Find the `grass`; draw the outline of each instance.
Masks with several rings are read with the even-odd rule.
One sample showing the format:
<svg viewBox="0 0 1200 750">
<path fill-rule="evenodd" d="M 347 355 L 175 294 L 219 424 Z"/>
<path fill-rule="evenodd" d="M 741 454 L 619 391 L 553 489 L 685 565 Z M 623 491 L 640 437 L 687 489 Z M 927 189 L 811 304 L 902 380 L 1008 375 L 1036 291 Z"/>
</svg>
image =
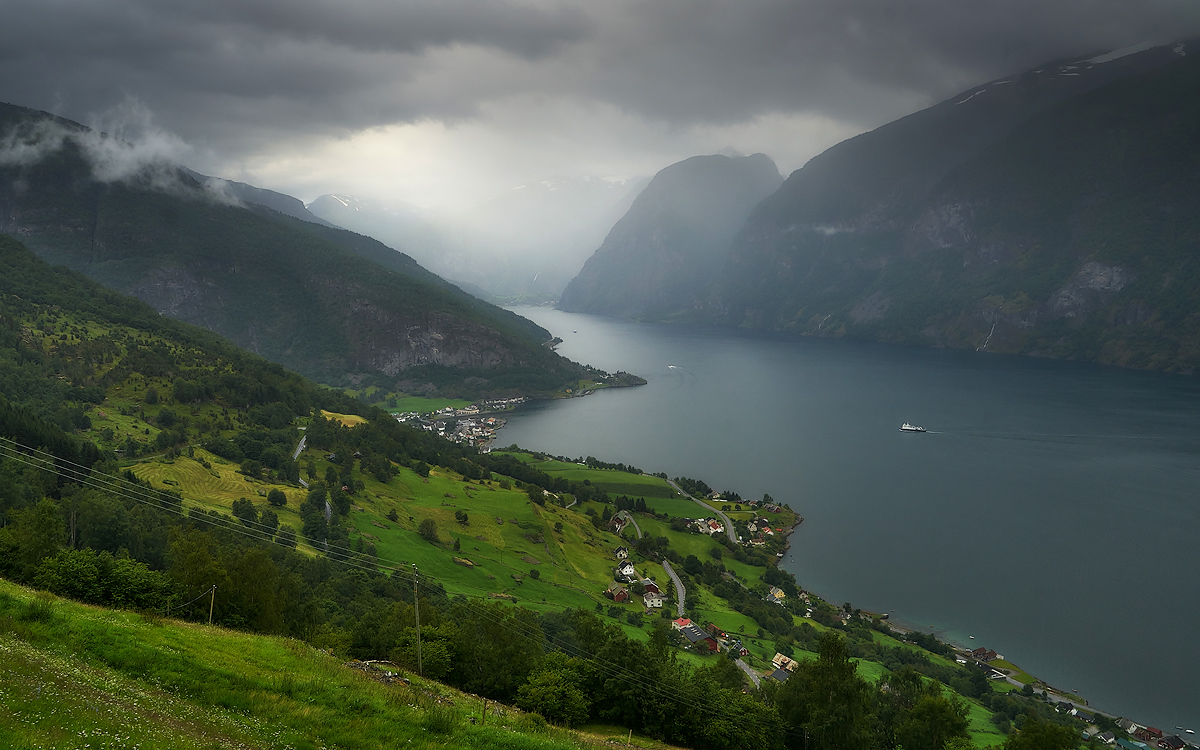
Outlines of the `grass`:
<svg viewBox="0 0 1200 750">
<path fill-rule="evenodd" d="M 1037 680 L 1027 673 L 1018 666 L 1007 661 L 999 659 L 995 659 L 987 663 L 991 667 L 1002 670 L 1009 670 L 1012 672 L 1010 676 L 1023 684 L 1031 684 Z"/>
<path fill-rule="evenodd" d="M 323 410 L 321 410 L 321 414 L 327 419 L 334 420 L 347 427 L 353 427 L 359 424 L 366 422 L 367 420 L 361 416 L 355 415 L 340 414 Z"/>
<path fill-rule="evenodd" d="M 436 683 L 413 678 L 410 685 L 383 683 L 318 650 L 291 639 L 260 636 L 91 607 L 63 600 L 51 600 L 49 617 L 23 618 L 40 596 L 11 583 L 0 581 L 0 746 L 13 748 L 210 747 L 374 748 L 383 747 L 542 748 L 552 750 L 601 746 L 599 738 L 544 725 L 509 707 L 492 704 L 487 726 L 472 726 L 467 719 L 479 714 L 479 701 Z"/>
<path fill-rule="evenodd" d="M 414 412 L 425 414 L 449 407 L 459 409 L 471 405 L 470 401 L 460 399 L 438 398 L 428 398 L 413 396 L 396 397 L 395 400 L 389 399 L 376 405 L 393 412 L 401 413 Z"/>
</svg>

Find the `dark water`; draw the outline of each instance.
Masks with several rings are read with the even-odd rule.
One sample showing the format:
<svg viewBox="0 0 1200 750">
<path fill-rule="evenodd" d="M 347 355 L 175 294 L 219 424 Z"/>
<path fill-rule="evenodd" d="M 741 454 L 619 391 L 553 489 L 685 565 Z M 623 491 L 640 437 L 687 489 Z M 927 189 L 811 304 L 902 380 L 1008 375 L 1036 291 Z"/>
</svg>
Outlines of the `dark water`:
<svg viewBox="0 0 1200 750">
<path fill-rule="evenodd" d="M 532 406 L 511 418 L 499 441 L 571 456 L 588 455 L 704 480 L 718 489 L 735 489 L 747 498 L 769 493 L 806 517 L 783 564 L 802 584 L 832 601 L 885 612 L 965 644 L 989 646 L 1058 688 L 1077 689 L 1094 707 L 1165 728 L 1200 726 L 1200 380 L 1027 358 L 776 337 L 702 328 L 637 324 L 540 308 L 516 309 L 564 339 L 560 353 L 607 370 L 623 369 L 646 377 L 649 385 Z M 900 434 L 904 420 L 926 426 L 929 434 Z"/>
</svg>

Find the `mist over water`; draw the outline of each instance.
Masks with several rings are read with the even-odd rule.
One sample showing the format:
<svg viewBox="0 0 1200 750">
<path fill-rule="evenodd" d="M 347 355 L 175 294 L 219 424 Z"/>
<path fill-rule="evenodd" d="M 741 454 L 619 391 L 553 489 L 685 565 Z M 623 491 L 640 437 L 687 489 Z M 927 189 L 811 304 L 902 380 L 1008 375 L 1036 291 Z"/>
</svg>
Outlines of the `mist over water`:
<svg viewBox="0 0 1200 750">
<path fill-rule="evenodd" d="M 1017 357 L 782 337 L 699 327 L 640 324 L 539 308 L 511 308 L 563 338 L 562 355 L 611 371 L 621 369 L 646 377 L 646 387 L 599 392 L 584 398 L 534 404 L 511 417 L 498 443 L 635 464 L 646 471 L 691 476 L 751 498 L 768 492 L 806 517 L 783 564 L 805 586 L 832 601 L 887 613 L 955 641 L 990 647 L 1060 689 L 1078 689 L 1093 707 L 1169 729 L 1200 725 L 1200 652 L 1195 643 L 1200 613 L 1200 384 L 1194 378 Z M 898 432 L 904 421 L 928 427 L 926 435 Z"/>
</svg>

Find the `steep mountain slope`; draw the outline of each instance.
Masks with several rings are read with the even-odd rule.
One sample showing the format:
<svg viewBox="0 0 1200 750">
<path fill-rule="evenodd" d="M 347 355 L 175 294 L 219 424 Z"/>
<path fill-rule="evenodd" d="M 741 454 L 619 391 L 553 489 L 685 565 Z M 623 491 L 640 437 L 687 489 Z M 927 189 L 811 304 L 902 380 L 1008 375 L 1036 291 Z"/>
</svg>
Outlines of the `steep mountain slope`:
<svg viewBox="0 0 1200 750">
<path fill-rule="evenodd" d="M 1130 366 L 1190 370 L 1200 364 L 1197 285 L 1200 223 L 1191 207 L 1200 201 L 1197 164 L 1200 142 L 1200 61 L 1179 44 L 1105 62 L 1103 58 L 1034 71 L 1003 87 L 997 82 L 830 149 L 790 177 L 778 193 L 757 208 L 734 245 L 719 304 L 709 308 L 714 318 L 735 324 L 829 335 L 1088 359 Z M 1067 96 L 1054 87 L 1064 78 L 1075 88 L 1098 81 L 1097 70 L 1109 83 Z"/>
<path fill-rule="evenodd" d="M 362 377 L 438 386 L 471 395 L 487 391 L 552 390 L 577 379 L 584 370 L 541 345 L 550 335 L 530 322 L 478 300 L 439 279 L 408 258 L 362 236 L 296 219 L 265 208 L 228 204 L 172 164 L 159 161 L 133 166 L 116 175 L 101 168 L 129 155 L 118 144 L 79 125 L 6 104 L 0 110 L 0 133 L 6 133 L 0 153 L 0 231 L 18 237 L 45 259 L 79 270 L 111 288 L 138 296 L 163 313 L 217 331 L 242 346 L 311 377 L 337 384 Z"/>
<path fill-rule="evenodd" d="M 312 213 L 339 226 L 374 237 L 387 245 L 403 250 L 440 275 L 495 297 L 530 295 L 539 298 L 555 298 L 645 185 L 643 180 L 612 180 L 586 177 L 550 179 L 520 186 L 481 204 L 457 210 L 426 211 L 401 203 L 387 203 L 345 194 L 321 196 L 307 207 Z"/>
<path fill-rule="evenodd" d="M 224 194 L 237 201 L 255 206 L 265 207 L 282 214 L 308 222 L 329 226 L 333 225 L 310 212 L 300 200 L 292 196 L 248 184 L 200 174 L 184 167 L 185 172 L 198 182 L 213 190 Z"/>
<path fill-rule="evenodd" d="M 699 288 L 707 284 L 720 269 L 731 240 L 755 205 L 776 190 L 783 179 L 772 161 L 763 154 L 745 157 L 697 156 L 670 166 L 659 172 L 564 291 L 558 306 L 563 310 L 652 319 L 662 318 L 689 304 Z"/>
</svg>

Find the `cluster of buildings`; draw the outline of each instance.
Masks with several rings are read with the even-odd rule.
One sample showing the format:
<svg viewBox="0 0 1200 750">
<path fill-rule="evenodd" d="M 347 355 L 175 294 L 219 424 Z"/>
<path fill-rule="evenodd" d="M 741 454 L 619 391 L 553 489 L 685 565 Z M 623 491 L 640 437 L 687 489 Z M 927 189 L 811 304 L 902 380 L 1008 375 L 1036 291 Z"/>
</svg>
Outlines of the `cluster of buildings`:
<svg viewBox="0 0 1200 750">
<path fill-rule="evenodd" d="M 767 538 L 783 532 L 783 528 L 772 528 L 770 525 L 770 519 L 764 517 L 749 520 L 747 524 L 747 531 L 752 535 L 749 543 L 754 546 L 764 546 L 767 542 Z"/>
<path fill-rule="evenodd" d="M 471 445 L 486 451 L 498 432 L 505 424 L 506 420 L 490 417 L 474 419 L 459 419 L 452 428 L 443 419 L 432 422 L 422 422 L 423 429 L 433 432 L 444 438 L 457 443 Z"/>
<path fill-rule="evenodd" d="M 628 561 L 629 553 L 628 547 L 620 546 L 614 553 L 619 563 L 613 572 L 614 580 L 605 592 L 605 596 L 618 603 L 630 601 L 636 596 L 641 596 L 643 604 L 647 610 L 656 609 L 661 609 L 666 598 L 657 584 L 652 579 L 642 579 L 637 573 L 632 563 Z M 637 594 L 628 587 L 635 585 L 643 593 Z"/>
<path fill-rule="evenodd" d="M 731 652 L 740 657 L 748 655 L 749 651 L 744 646 L 740 638 L 733 636 L 720 629 L 715 623 L 709 622 L 702 628 L 687 618 L 679 618 L 672 621 L 672 629 L 678 632 L 683 639 L 694 649 L 706 653 L 714 653 L 720 651 Z"/>
<path fill-rule="evenodd" d="M 507 422 L 503 419 L 482 415 L 511 409 L 527 400 L 524 396 L 515 398 L 483 400 L 460 409 L 447 407 L 428 414 L 414 412 L 394 413 L 392 416 L 401 422 L 418 422 L 424 430 L 435 433 L 454 442 L 472 445 L 480 448 L 486 452 L 497 433 Z M 457 423 L 451 427 L 447 420 L 457 419 Z"/>
<path fill-rule="evenodd" d="M 1154 727 L 1140 725 L 1128 719 L 1121 719 L 1117 721 L 1118 727 L 1135 738 L 1135 740 L 1119 739 L 1114 738 L 1111 732 L 1103 732 L 1096 737 L 1107 744 L 1119 745 L 1124 750 L 1149 750 L 1154 747 L 1163 750 L 1181 750 L 1191 744 L 1177 734 L 1165 735 L 1163 731 Z M 1092 723 L 1087 714 L 1076 709 L 1072 714 L 1090 724 Z M 1077 708 L 1069 704 L 1059 704 L 1059 710 L 1065 710 L 1064 705 L 1070 708 Z"/>
<path fill-rule="evenodd" d="M 433 421 L 450 419 L 458 417 L 472 417 L 482 414 L 510 410 L 518 405 L 527 401 L 526 397 L 513 397 L 515 398 L 482 400 L 460 409 L 448 407 L 424 414 L 416 412 L 393 413 L 393 417 L 402 422 L 413 421 Z"/>
<path fill-rule="evenodd" d="M 706 518 L 702 519 L 688 519 L 687 528 L 696 532 L 712 536 L 713 535 L 725 533 L 725 527 L 721 520 L 716 518 Z"/>
</svg>

